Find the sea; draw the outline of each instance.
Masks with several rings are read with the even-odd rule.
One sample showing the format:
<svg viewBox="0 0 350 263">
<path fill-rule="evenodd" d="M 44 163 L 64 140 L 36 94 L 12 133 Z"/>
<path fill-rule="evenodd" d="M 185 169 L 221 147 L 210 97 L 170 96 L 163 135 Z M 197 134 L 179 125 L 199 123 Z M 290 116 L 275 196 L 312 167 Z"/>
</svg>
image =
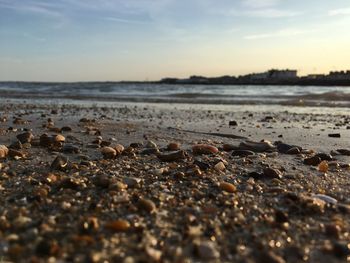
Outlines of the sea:
<svg viewBox="0 0 350 263">
<path fill-rule="evenodd" d="M 135 103 L 170 104 L 179 105 L 183 104 L 190 105 L 235 106 L 241 108 L 241 106 L 250 107 L 280 109 L 287 107 L 309 112 L 313 112 L 317 111 L 340 112 L 344 114 L 350 114 L 350 87 L 324 86 L 300 86 L 256 85 L 179 85 L 144 83 L 130 83 L 96 82 L 61 83 L 8 82 L 0 82 L 0 102 L 5 103 L 9 101 L 23 101 L 41 103 L 75 103 L 84 104 L 93 103 L 102 105 L 119 102 L 128 103 Z"/>
</svg>

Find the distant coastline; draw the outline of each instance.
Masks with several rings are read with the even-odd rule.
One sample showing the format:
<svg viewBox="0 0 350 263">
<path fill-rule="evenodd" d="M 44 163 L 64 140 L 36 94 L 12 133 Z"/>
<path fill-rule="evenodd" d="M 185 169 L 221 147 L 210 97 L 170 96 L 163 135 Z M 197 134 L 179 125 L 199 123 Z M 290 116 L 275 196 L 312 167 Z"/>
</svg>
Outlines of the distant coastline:
<svg viewBox="0 0 350 263">
<path fill-rule="evenodd" d="M 270 85 L 293 86 L 350 86 L 350 70 L 346 71 L 335 71 L 328 74 L 313 74 L 305 76 L 298 76 L 297 70 L 279 70 L 273 69 L 262 73 L 254 73 L 238 76 L 230 76 L 228 75 L 216 77 L 209 77 L 193 75 L 188 78 L 178 78 L 166 77 L 160 80 L 150 81 L 78 81 L 68 82 L 28 81 L 0 81 L 0 84 L 12 83 L 18 83 L 18 85 L 29 83 L 32 85 L 40 85 L 45 84 L 49 85 L 62 84 L 85 84 L 89 83 L 90 85 L 99 84 L 111 85 L 116 84 L 154 84 L 203 85 Z"/>
</svg>

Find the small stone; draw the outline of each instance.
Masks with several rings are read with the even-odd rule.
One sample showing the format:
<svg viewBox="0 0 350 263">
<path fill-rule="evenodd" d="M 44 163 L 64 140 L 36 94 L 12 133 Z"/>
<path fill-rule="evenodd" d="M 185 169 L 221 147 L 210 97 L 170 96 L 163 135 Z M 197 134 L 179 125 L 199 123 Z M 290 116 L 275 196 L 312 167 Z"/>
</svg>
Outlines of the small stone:
<svg viewBox="0 0 350 263">
<path fill-rule="evenodd" d="M 117 232 L 125 232 L 129 230 L 130 228 L 130 223 L 128 221 L 120 219 L 121 220 L 117 220 L 106 223 L 105 228 L 112 231 Z"/>
<path fill-rule="evenodd" d="M 40 146 L 45 147 L 50 147 L 53 143 L 52 138 L 47 135 L 49 134 L 42 134 L 40 137 Z"/>
<path fill-rule="evenodd" d="M 205 144 L 197 144 L 192 147 L 192 150 L 194 154 L 214 154 L 218 152 L 218 148 L 217 148 L 214 146 L 209 145 Z"/>
<path fill-rule="evenodd" d="M 303 151 L 302 150 L 302 148 L 298 146 L 294 145 L 291 145 L 280 142 L 280 143 L 277 144 L 277 148 L 278 152 L 286 154 L 292 149 L 293 149 L 292 152 L 296 152 L 296 150 L 292 148 L 296 148 L 299 149 L 299 152 Z M 289 154 L 291 154 L 290 152 Z"/>
<path fill-rule="evenodd" d="M 337 149 L 337 152 L 342 155 L 349 156 L 350 156 L 350 150 L 346 149 Z"/>
<path fill-rule="evenodd" d="M 112 148 L 116 151 L 116 155 L 119 155 L 123 153 L 124 149 L 125 149 L 123 145 L 119 144 L 116 145 Z"/>
<path fill-rule="evenodd" d="M 180 150 L 180 144 L 175 142 L 171 142 L 173 143 L 169 143 L 167 146 L 167 150 L 172 151 L 176 151 Z"/>
<path fill-rule="evenodd" d="M 9 147 L 10 148 L 17 150 L 21 150 L 23 147 L 22 143 L 18 140 L 16 140 L 16 141 L 12 143 Z"/>
<path fill-rule="evenodd" d="M 143 210 L 147 212 L 152 213 L 156 210 L 156 206 L 153 201 L 152 201 L 148 199 L 143 199 L 143 198 L 139 200 L 137 204 L 140 210 Z"/>
<path fill-rule="evenodd" d="M 65 126 L 61 128 L 61 131 L 64 132 L 71 132 L 72 130 L 72 128 L 68 126 Z"/>
<path fill-rule="evenodd" d="M 104 159 L 114 159 L 116 157 L 117 153 L 117 151 L 111 147 L 103 147 L 101 150 L 102 156 L 103 154 Z"/>
<path fill-rule="evenodd" d="M 282 178 L 282 173 L 277 169 L 269 168 L 265 168 L 263 171 L 264 176 L 268 178 L 273 178 L 271 179 L 275 178 L 280 179 Z"/>
<path fill-rule="evenodd" d="M 63 135 L 59 134 L 54 136 L 53 137 L 53 141 L 56 142 L 65 142 L 65 137 Z"/>
<path fill-rule="evenodd" d="M 255 152 L 269 152 L 274 151 L 276 147 L 270 142 L 265 140 L 266 141 L 256 142 L 250 141 L 242 142 L 240 143 L 239 148 L 241 150 L 247 150 Z"/>
<path fill-rule="evenodd" d="M 137 186 L 141 180 L 139 179 L 133 178 L 131 177 L 127 177 L 123 179 L 123 181 L 128 187 L 129 188 L 133 188 Z"/>
<path fill-rule="evenodd" d="M 335 244 L 334 242 L 332 249 L 333 247 L 333 254 L 337 257 L 343 259 L 345 259 L 349 257 L 350 255 L 350 243 L 340 242 L 336 242 Z"/>
<path fill-rule="evenodd" d="M 298 147 L 293 147 L 289 149 L 286 153 L 287 154 L 293 155 L 300 154 L 301 151 L 300 150 Z"/>
<path fill-rule="evenodd" d="M 108 188 L 110 184 L 110 180 L 108 176 L 104 175 L 98 175 L 94 178 L 93 182 L 95 186 L 103 188 Z"/>
<path fill-rule="evenodd" d="M 307 165 L 317 166 L 318 165 L 321 163 L 321 159 L 318 157 L 316 156 L 315 156 L 308 158 L 304 159 L 304 164 Z"/>
<path fill-rule="evenodd" d="M 220 189 L 226 192 L 231 193 L 237 192 L 236 191 L 236 186 L 230 183 L 226 182 L 222 182 L 221 184 L 220 182 Z"/>
<path fill-rule="evenodd" d="M 340 238 L 341 230 L 340 226 L 336 224 L 327 224 L 323 227 L 325 227 L 325 231 L 326 235 L 330 236 L 328 237 L 333 237 L 337 239 L 339 239 Z"/>
<path fill-rule="evenodd" d="M 21 152 L 17 150 L 13 149 L 10 148 L 8 152 L 8 156 L 14 158 L 23 158 L 25 156 L 24 153 Z"/>
<path fill-rule="evenodd" d="M 29 143 L 34 139 L 34 135 L 30 132 L 27 132 L 17 135 L 17 139 L 23 144 L 24 143 Z"/>
<path fill-rule="evenodd" d="M 237 126 L 238 125 L 237 121 L 232 120 L 234 121 L 229 121 L 229 126 Z"/>
<path fill-rule="evenodd" d="M 320 158 L 322 162 L 323 161 L 332 161 L 333 159 L 332 155 L 324 153 L 319 153 L 315 155 L 315 156 Z"/>
<path fill-rule="evenodd" d="M 6 158 L 9 152 L 9 149 L 4 145 L 0 145 L 0 158 Z"/>
<path fill-rule="evenodd" d="M 50 168 L 52 170 L 61 170 L 65 168 L 67 166 L 68 162 L 68 158 L 62 155 L 58 155 L 54 160 L 51 165 Z"/>
<path fill-rule="evenodd" d="M 146 148 L 158 149 L 158 147 L 156 143 L 150 140 L 149 142 L 148 140 L 146 144 L 145 147 Z"/>
<path fill-rule="evenodd" d="M 340 138 L 341 136 L 341 134 L 339 133 L 335 133 L 331 134 L 328 134 L 328 137 L 336 138 Z"/>
<path fill-rule="evenodd" d="M 170 162 L 182 160 L 186 159 L 186 152 L 182 150 L 168 154 L 159 154 L 158 157 L 161 161 L 166 162 Z"/>
<path fill-rule="evenodd" d="M 225 164 L 221 161 L 219 162 L 216 164 L 215 163 L 214 169 L 217 171 L 224 171 L 226 169 Z"/>
<path fill-rule="evenodd" d="M 216 244 L 211 241 L 203 241 L 205 242 L 201 242 L 197 247 L 198 256 L 203 260 L 206 261 L 214 260 L 220 258 L 220 254 L 215 245 Z"/>
<path fill-rule="evenodd" d="M 318 170 L 321 172 L 326 173 L 328 171 L 329 167 L 328 162 L 326 161 L 322 161 L 318 166 Z"/>
<path fill-rule="evenodd" d="M 245 157 L 254 155 L 256 154 L 252 151 L 246 150 L 235 150 L 232 152 L 232 156 L 236 156 Z"/>
<path fill-rule="evenodd" d="M 62 151 L 66 153 L 78 154 L 80 151 L 79 147 L 76 146 L 71 144 L 67 144 L 63 146 Z"/>
</svg>

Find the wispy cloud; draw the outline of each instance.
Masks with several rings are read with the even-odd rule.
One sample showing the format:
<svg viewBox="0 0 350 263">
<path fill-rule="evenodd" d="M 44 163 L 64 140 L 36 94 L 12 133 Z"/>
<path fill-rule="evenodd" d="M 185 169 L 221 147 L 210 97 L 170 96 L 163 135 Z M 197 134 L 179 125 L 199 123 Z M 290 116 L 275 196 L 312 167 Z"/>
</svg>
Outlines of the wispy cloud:
<svg viewBox="0 0 350 263">
<path fill-rule="evenodd" d="M 0 4 L 0 8 L 5 9 L 14 10 L 12 11 L 23 13 L 32 13 L 49 17 L 62 17 L 63 15 L 62 13 L 56 10 L 51 9 L 46 6 L 41 2 L 29 1 L 24 3 L 15 1 L 9 2 L 11 1 L 1 1 Z"/>
<path fill-rule="evenodd" d="M 290 37 L 300 35 L 306 34 L 311 32 L 312 31 L 308 30 L 290 29 L 285 29 L 277 31 L 268 33 L 258 34 L 248 35 L 244 37 L 244 39 L 249 40 L 254 40 L 270 38 L 271 38 Z"/>
<path fill-rule="evenodd" d="M 149 21 L 136 20 L 132 19 L 128 19 L 116 17 L 104 17 L 101 19 L 108 21 L 120 23 L 131 24 L 138 24 L 142 25 L 151 24 L 151 22 Z"/>
<path fill-rule="evenodd" d="M 287 10 L 283 10 L 271 8 L 265 8 L 263 9 L 245 10 L 241 11 L 235 10 L 231 10 L 230 14 L 236 16 L 256 17 L 257 18 L 282 18 L 293 17 L 298 16 L 303 14 L 300 12 L 293 11 Z"/>
<path fill-rule="evenodd" d="M 338 9 L 330 10 L 328 13 L 329 16 L 333 16 L 346 15 L 350 15 L 350 8 L 344 8 L 342 9 Z"/>
<path fill-rule="evenodd" d="M 279 0 L 243 0 L 243 3 L 241 3 L 245 6 L 253 8 L 263 8 L 270 7 L 278 5 L 281 1 Z"/>
</svg>

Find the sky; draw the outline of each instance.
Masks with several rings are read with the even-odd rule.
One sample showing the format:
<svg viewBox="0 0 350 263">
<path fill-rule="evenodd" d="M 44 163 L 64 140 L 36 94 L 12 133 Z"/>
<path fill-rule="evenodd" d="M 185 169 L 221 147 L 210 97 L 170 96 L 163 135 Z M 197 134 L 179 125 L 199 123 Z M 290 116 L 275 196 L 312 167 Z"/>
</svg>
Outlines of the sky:
<svg viewBox="0 0 350 263">
<path fill-rule="evenodd" d="M 334 70 L 350 69 L 350 0 L 141 0 L 0 0 L 0 80 L 45 81 L 87 81 L 156 80 L 166 77 L 187 77 L 191 75 L 217 76 L 228 75 L 239 75 L 255 72 L 262 72 L 271 68 L 284 69 L 297 69 L 300 75 L 324 73 Z"/>
</svg>

